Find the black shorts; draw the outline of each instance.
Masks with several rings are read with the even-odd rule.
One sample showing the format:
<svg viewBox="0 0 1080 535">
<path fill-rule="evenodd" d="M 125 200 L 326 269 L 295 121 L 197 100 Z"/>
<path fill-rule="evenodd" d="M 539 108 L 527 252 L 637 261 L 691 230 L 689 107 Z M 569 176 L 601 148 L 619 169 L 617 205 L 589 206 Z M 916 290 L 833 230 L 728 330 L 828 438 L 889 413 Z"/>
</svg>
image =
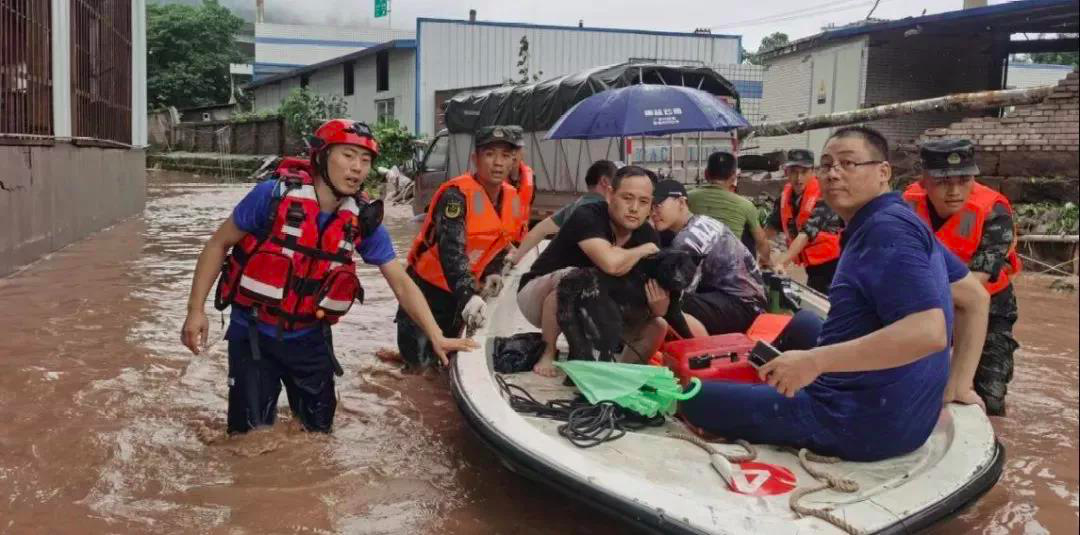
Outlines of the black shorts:
<svg viewBox="0 0 1080 535">
<path fill-rule="evenodd" d="M 681 302 L 682 310 L 702 323 L 710 335 L 724 334 L 747 331 L 760 312 L 758 308 L 724 292 L 714 291 L 715 292 L 692 293 L 683 296 Z"/>
<path fill-rule="evenodd" d="M 434 353 L 427 335 L 399 305 L 396 317 L 398 350 L 403 360 L 411 367 L 427 367 L 438 363 L 438 358 Z M 459 337 L 462 323 L 457 320 L 460 309 L 453 294 L 433 285 L 414 275 L 410 269 L 410 275 L 421 291 L 438 325 L 446 337 Z"/>
<path fill-rule="evenodd" d="M 837 259 L 826 263 L 814 266 L 807 266 L 805 270 L 807 274 L 807 286 L 825 295 L 828 295 L 830 286 L 835 274 L 838 264 L 839 259 Z"/>
<path fill-rule="evenodd" d="M 296 338 L 279 340 L 275 337 L 258 333 L 260 360 L 253 359 L 251 344 L 246 329 L 231 326 L 228 338 L 229 376 L 227 433 L 243 433 L 258 427 L 271 426 L 275 421 L 278 398 L 283 384 L 293 413 L 308 431 L 331 432 L 336 407 L 336 401 L 332 363 L 326 341 L 320 329 Z"/>
</svg>

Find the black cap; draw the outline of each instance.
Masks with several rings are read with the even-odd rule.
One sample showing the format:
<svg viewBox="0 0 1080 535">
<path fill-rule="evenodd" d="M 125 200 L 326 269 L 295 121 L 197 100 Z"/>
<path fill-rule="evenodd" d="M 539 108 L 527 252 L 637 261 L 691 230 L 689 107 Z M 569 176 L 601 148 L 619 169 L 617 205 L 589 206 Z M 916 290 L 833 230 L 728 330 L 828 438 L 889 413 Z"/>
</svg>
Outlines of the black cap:
<svg viewBox="0 0 1080 535">
<path fill-rule="evenodd" d="M 815 159 L 812 151 L 804 149 L 794 149 L 786 151 L 784 167 L 798 167 L 813 168 Z"/>
<path fill-rule="evenodd" d="M 475 138 L 475 145 L 477 149 L 494 143 L 505 143 L 517 148 L 523 147 L 523 131 L 520 126 L 512 125 L 494 125 L 483 127 L 477 130 Z"/>
<path fill-rule="evenodd" d="M 708 158 L 706 172 L 711 179 L 718 180 L 727 179 L 736 168 L 737 161 L 736 157 L 733 153 L 724 151 L 719 151 L 711 153 Z"/>
<path fill-rule="evenodd" d="M 921 147 L 920 152 L 923 170 L 931 177 L 968 176 L 978 175 L 980 171 L 975 161 L 974 146 L 968 139 L 953 139 L 951 140 L 938 140 L 925 142 Z"/>
<path fill-rule="evenodd" d="M 657 183 L 654 189 L 654 198 L 653 203 L 658 204 L 669 198 L 682 198 L 687 197 L 687 192 L 683 184 L 671 179 L 667 179 Z"/>
</svg>

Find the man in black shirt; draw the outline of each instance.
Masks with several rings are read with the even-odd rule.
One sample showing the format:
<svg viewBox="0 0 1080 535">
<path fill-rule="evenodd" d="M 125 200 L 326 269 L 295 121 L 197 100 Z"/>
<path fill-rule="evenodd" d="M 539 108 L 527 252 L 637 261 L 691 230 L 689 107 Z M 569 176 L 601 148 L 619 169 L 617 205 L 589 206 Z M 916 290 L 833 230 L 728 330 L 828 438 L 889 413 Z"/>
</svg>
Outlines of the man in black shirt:
<svg viewBox="0 0 1080 535">
<path fill-rule="evenodd" d="M 657 233 L 647 222 L 651 212 L 654 184 L 643 168 L 628 165 L 618 171 L 612 181 L 612 192 L 608 203 L 596 203 L 578 207 L 520 281 L 518 303 L 523 314 L 533 325 L 541 328 L 546 347 L 543 355 L 533 371 L 546 376 L 555 376 L 556 370 L 552 364 L 556 355 L 555 345 L 559 332 L 556 316 L 557 305 L 556 290 L 559 280 L 574 268 L 595 267 L 608 274 L 618 276 L 627 274 L 640 259 L 659 251 Z M 663 336 L 666 326 L 661 318 L 655 318 L 645 329 L 633 334 L 635 339 L 627 342 L 647 349 Z"/>
</svg>

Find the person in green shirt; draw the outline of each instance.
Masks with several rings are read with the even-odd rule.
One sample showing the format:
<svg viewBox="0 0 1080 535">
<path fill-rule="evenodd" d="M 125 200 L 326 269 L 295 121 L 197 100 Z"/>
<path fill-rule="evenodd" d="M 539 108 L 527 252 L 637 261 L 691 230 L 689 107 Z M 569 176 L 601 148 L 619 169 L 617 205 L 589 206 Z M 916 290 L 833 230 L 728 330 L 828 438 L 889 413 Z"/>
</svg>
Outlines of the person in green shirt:
<svg viewBox="0 0 1080 535">
<path fill-rule="evenodd" d="M 598 160 L 589 167 L 586 173 L 585 180 L 588 192 L 531 228 L 518 247 L 511 253 L 509 259 L 516 266 L 523 258 L 543 240 L 557 233 L 576 208 L 584 205 L 607 201 L 607 194 L 611 191 L 611 182 L 617 170 L 616 164 L 608 160 Z"/>
<path fill-rule="evenodd" d="M 693 214 L 706 215 L 722 222 L 737 236 L 748 234 L 752 237 L 757 251 L 757 260 L 762 267 L 769 267 L 771 250 L 766 235 L 759 222 L 757 209 L 751 201 L 735 193 L 737 182 L 737 161 L 735 155 L 729 152 L 717 151 L 709 156 L 705 174 L 707 184 L 688 193 L 688 202 L 690 210 Z"/>
</svg>

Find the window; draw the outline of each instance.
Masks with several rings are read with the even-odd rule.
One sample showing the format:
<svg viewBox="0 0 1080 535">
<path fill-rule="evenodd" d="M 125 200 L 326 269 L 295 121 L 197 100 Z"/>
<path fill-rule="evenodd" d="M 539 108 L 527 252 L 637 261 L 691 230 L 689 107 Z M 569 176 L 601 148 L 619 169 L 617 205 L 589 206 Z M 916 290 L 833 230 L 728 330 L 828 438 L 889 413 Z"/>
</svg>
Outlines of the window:
<svg viewBox="0 0 1080 535">
<path fill-rule="evenodd" d="M 75 136 L 114 141 L 125 144 L 131 143 L 132 44 L 131 2 L 103 2 L 92 0 L 72 0 L 70 4 L 72 132 Z"/>
<path fill-rule="evenodd" d="M 378 100 L 375 101 L 377 123 L 382 123 L 391 121 L 395 119 L 394 98 Z"/>
<path fill-rule="evenodd" d="M 300 76 L 300 88 L 303 89 L 307 88 L 309 84 L 309 75 L 305 74 Z"/>
<path fill-rule="evenodd" d="M 385 50 L 376 53 L 376 91 L 385 91 L 389 90 L 389 52 Z"/>
<path fill-rule="evenodd" d="M 344 83 L 343 92 L 344 96 L 350 96 L 354 94 L 354 75 L 355 71 L 354 66 L 354 62 L 348 61 L 343 64 L 343 77 Z"/>
<path fill-rule="evenodd" d="M 50 2 L 5 1 L 0 3 L 0 133 L 11 134 L 47 135 L 53 134 L 52 122 L 51 35 Z"/>
<path fill-rule="evenodd" d="M 428 151 L 424 162 L 422 168 L 424 172 L 437 172 L 446 170 L 446 166 L 448 154 L 448 147 L 447 136 L 441 136 L 436 138 Z"/>
</svg>

